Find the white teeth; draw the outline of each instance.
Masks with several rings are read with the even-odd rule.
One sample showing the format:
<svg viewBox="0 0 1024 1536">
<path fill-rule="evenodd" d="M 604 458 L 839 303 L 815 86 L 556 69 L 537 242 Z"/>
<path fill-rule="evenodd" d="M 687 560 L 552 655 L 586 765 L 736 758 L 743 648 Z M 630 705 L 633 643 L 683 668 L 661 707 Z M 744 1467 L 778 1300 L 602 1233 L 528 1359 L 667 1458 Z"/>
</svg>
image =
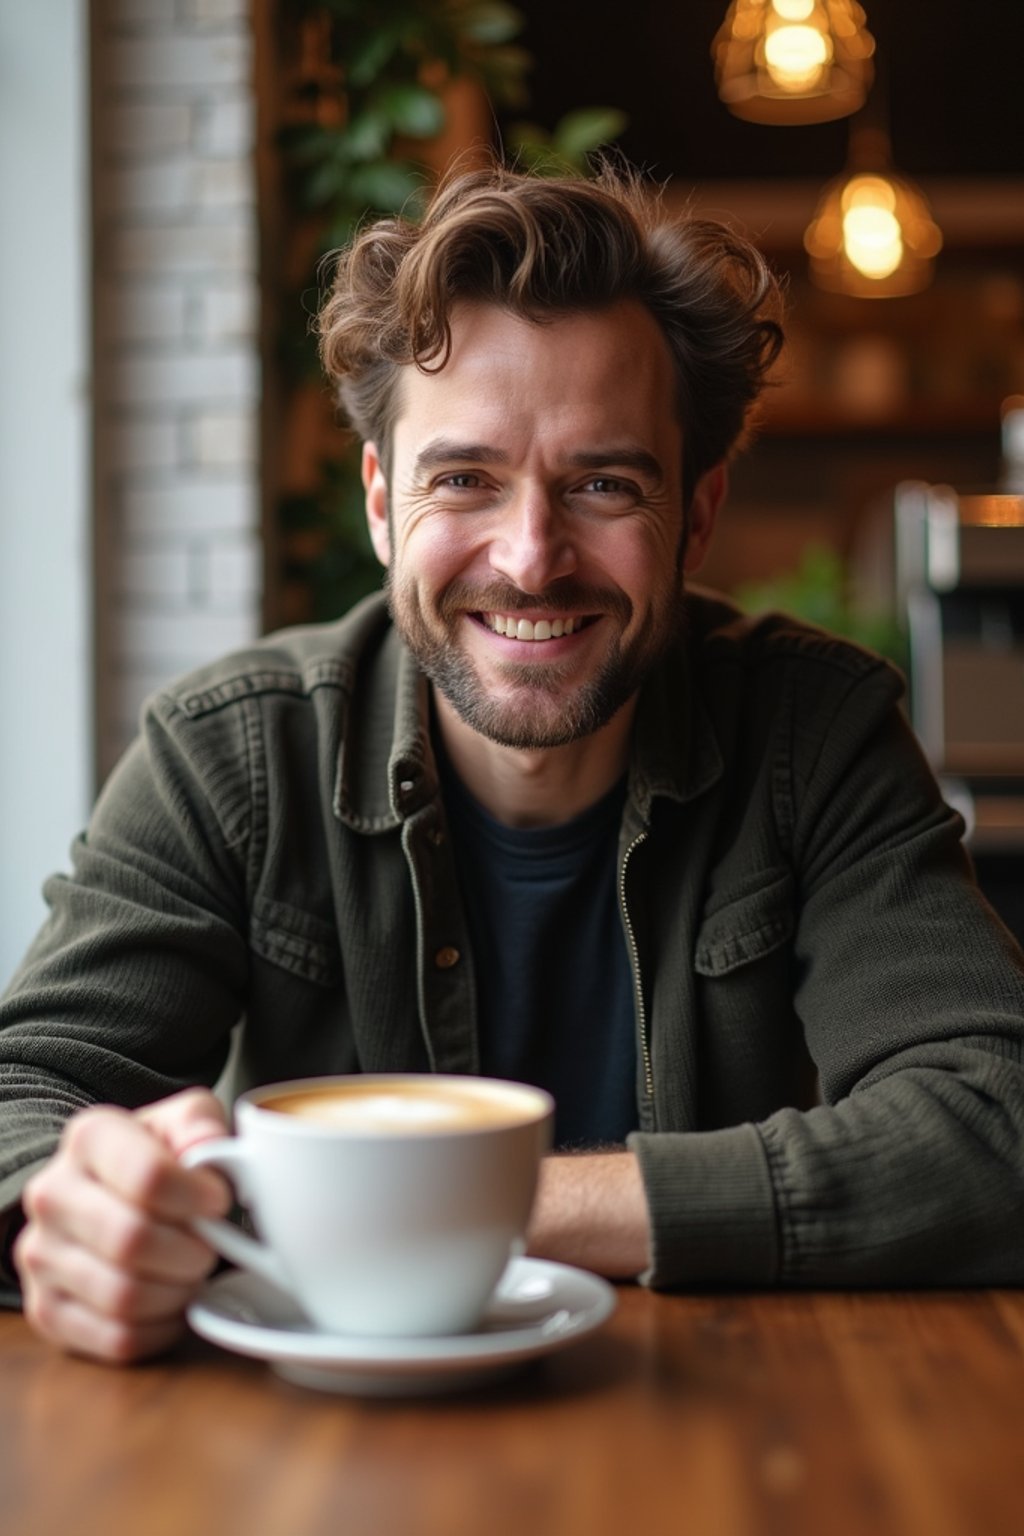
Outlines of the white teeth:
<svg viewBox="0 0 1024 1536">
<path fill-rule="evenodd" d="M 578 621 L 574 618 L 532 621 L 499 614 L 490 614 L 487 619 L 494 633 L 526 641 L 544 641 L 573 634 L 578 627 Z"/>
</svg>

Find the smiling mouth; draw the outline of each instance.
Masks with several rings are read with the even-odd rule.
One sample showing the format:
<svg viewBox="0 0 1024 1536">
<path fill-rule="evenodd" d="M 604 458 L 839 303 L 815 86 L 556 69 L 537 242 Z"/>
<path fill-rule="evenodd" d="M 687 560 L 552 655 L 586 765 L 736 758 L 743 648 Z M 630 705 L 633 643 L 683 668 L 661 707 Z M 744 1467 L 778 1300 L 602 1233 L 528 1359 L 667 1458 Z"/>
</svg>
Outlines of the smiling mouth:
<svg viewBox="0 0 1024 1536">
<path fill-rule="evenodd" d="M 514 615 L 487 612 L 479 615 L 480 620 L 486 628 L 499 635 L 523 641 L 546 641 L 571 635 L 596 621 L 596 615 L 588 616 L 573 615 L 533 621 Z"/>
</svg>

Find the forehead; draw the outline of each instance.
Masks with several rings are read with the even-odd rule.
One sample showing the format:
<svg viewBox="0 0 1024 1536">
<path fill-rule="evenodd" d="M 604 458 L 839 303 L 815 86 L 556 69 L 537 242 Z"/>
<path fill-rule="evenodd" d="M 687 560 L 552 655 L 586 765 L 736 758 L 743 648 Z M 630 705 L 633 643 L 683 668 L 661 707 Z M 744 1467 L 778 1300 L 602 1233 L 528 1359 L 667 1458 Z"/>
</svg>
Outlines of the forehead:
<svg viewBox="0 0 1024 1536">
<path fill-rule="evenodd" d="M 670 350 L 656 322 L 642 305 L 628 301 L 604 309 L 530 320 L 493 305 L 461 305 L 452 314 L 452 352 L 443 369 L 427 374 L 412 366 L 402 368 L 398 387 L 395 438 L 396 450 L 412 448 L 424 433 L 457 428 L 461 440 L 488 441 L 496 434 L 533 440 L 540 433 L 546 442 L 585 437 L 678 440 L 675 377 Z"/>
</svg>

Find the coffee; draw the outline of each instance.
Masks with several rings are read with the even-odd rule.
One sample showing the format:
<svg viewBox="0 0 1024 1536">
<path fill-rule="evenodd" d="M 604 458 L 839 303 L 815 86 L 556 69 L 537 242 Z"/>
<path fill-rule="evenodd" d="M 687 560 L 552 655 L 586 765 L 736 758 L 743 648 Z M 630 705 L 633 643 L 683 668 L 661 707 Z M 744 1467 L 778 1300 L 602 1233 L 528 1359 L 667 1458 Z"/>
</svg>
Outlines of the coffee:
<svg viewBox="0 0 1024 1536">
<path fill-rule="evenodd" d="M 398 1079 L 391 1083 L 381 1081 L 317 1087 L 264 1097 L 260 1102 L 261 1108 L 340 1131 L 357 1134 L 410 1135 L 446 1134 L 515 1125 L 539 1113 L 542 1104 L 523 1097 L 523 1089 L 445 1079 L 442 1083 L 426 1076 L 412 1080 Z"/>
<path fill-rule="evenodd" d="M 182 1155 L 186 1166 L 216 1166 L 233 1181 L 241 1203 L 248 1207 L 258 1240 L 229 1222 L 198 1220 L 195 1227 L 219 1253 L 293 1296 L 314 1324 L 327 1332 L 396 1338 L 460 1333 L 475 1326 L 511 1255 L 523 1247 L 541 1158 L 549 1147 L 554 1103 L 544 1091 L 526 1085 L 462 1076 L 392 1074 L 307 1079 L 265 1086 L 242 1096 L 234 1108 L 238 1136 L 197 1143 Z"/>
</svg>

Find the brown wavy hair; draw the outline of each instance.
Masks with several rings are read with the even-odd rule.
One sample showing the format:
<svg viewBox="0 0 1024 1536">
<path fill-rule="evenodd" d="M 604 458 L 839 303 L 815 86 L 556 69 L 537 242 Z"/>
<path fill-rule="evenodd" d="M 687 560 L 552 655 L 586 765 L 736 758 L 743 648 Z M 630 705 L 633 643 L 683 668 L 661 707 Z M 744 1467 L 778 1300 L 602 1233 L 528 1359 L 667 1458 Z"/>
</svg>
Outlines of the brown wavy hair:
<svg viewBox="0 0 1024 1536">
<path fill-rule="evenodd" d="M 439 185 L 420 224 L 396 217 L 367 225 L 338 257 L 331 290 L 317 323 L 322 363 L 356 432 L 375 443 L 388 469 L 399 367 L 412 364 L 427 372 L 441 370 L 450 356 L 452 308 L 461 301 L 493 303 L 540 324 L 573 311 L 596 311 L 625 299 L 643 303 L 660 326 L 674 359 L 684 443 L 684 483 L 687 500 L 698 477 L 736 448 L 782 342 L 780 286 L 757 248 L 723 224 L 689 215 L 671 217 L 636 175 L 606 165 L 595 180 L 541 178 L 496 167 L 448 175 Z"/>
</svg>

